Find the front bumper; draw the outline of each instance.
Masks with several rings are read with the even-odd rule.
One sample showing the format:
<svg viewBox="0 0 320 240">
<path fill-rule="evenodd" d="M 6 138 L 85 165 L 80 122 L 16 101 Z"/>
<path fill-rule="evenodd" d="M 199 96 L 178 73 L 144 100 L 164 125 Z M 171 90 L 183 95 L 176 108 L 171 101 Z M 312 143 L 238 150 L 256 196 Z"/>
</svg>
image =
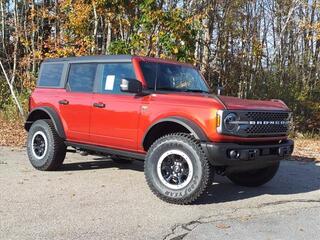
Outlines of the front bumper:
<svg viewBox="0 0 320 240">
<path fill-rule="evenodd" d="M 218 143 L 206 142 L 201 144 L 203 149 L 206 153 L 207 157 L 212 165 L 217 166 L 233 167 L 246 168 L 252 167 L 253 168 L 266 166 L 282 159 L 288 158 L 292 154 L 294 147 L 294 142 L 291 140 L 285 140 L 280 143 L 272 144 L 250 144 L 222 143 Z"/>
</svg>

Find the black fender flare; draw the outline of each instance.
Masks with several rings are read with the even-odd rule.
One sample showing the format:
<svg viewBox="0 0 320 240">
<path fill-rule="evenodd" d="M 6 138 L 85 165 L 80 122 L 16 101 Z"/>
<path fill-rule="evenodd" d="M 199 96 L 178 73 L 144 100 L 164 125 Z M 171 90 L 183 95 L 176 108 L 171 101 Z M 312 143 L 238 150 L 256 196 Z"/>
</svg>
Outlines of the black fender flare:
<svg viewBox="0 0 320 240">
<path fill-rule="evenodd" d="M 30 112 L 24 125 L 25 130 L 28 131 L 29 131 L 30 127 L 31 127 L 32 123 L 39 119 L 44 119 L 42 118 L 38 118 L 39 114 L 44 113 L 49 116 L 49 117 L 52 121 L 54 125 L 55 129 L 60 137 L 64 139 L 66 139 L 66 137 L 63 125 L 61 120 L 58 114 L 53 108 L 47 107 L 39 107 L 34 109 Z"/>
<path fill-rule="evenodd" d="M 144 134 L 141 144 L 143 147 L 146 138 L 151 129 L 158 124 L 164 122 L 174 122 L 179 124 L 186 128 L 196 139 L 202 141 L 200 142 L 205 142 L 209 141 L 209 139 L 201 127 L 193 121 L 186 118 L 180 117 L 166 117 L 168 118 L 164 118 L 157 121 L 150 126 Z"/>
</svg>

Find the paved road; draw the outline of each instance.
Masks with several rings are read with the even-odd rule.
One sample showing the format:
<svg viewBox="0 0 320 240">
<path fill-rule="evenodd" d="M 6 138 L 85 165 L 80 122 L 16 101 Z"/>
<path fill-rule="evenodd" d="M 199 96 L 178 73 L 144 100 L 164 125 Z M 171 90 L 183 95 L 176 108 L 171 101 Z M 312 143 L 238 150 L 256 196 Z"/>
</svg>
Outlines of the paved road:
<svg viewBox="0 0 320 240">
<path fill-rule="evenodd" d="M 217 177 L 217 183 L 211 186 L 205 196 L 194 205 L 178 206 L 165 203 L 153 196 L 145 183 L 142 162 L 130 164 L 117 164 L 107 159 L 92 156 L 84 157 L 77 154 L 69 154 L 62 170 L 54 172 L 42 172 L 34 170 L 28 162 L 25 151 L 0 147 L 0 239 L 96 239 L 182 239 L 186 240 L 205 239 L 319 239 L 320 233 L 320 166 L 315 164 L 290 161 L 283 161 L 278 175 L 268 184 L 259 188 L 246 188 L 233 185 L 225 178 Z"/>
</svg>

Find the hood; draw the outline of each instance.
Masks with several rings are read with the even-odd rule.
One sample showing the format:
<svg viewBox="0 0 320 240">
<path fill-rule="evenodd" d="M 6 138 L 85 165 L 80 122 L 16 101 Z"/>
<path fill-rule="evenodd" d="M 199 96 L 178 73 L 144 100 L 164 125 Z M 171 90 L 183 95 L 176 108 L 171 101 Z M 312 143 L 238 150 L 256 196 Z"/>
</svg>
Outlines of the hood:
<svg viewBox="0 0 320 240">
<path fill-rule="evenodd" d="M 235 97 L 225 96 L 218 95 L 217 97 L 226 108 L 230 110 L 278 110 L 287 111 L 289 110 L 285 103 L 282 101 L 277 99 L 265 100 L 259 100 L 243 99 Z"/>
</svg>

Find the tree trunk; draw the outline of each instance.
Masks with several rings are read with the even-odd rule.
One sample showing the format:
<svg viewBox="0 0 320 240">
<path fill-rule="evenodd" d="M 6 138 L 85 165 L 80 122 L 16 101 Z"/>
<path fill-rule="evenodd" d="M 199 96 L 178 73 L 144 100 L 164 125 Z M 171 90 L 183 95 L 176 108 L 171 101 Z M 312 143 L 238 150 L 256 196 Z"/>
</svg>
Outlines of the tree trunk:
<svg viewBox="0 0 320 240">
<path fill-rule="evenodd" d="M 106 54 L 109 54 L 109 48 L 111 44 L 112 34 L 112 24 L 109 18 L 107 20 L 107 32 L 106 47 Z"/>
<path fill-rule="evenodd" d="M 95 1 L 93 1 L 93 5 L 94 21 L 94 31 L 93 33 L 94 43 L 91 49 L 92 54 L 93 53 L 96 53 L 97 47 L 97 36 L 98 26 L 99 20 L 96 9 L 96 5 Z"/>
<path fill-rule="evenodd" d="M 14 89 L 12 82 L 10 81 L 8 76 L 2 63 L 2 61 L 0 61 L 0 66 L 1 68 L 8 85 L 11 94 L 17 107 L 22 118 L 25 119 L 25 114 L 21 104 L 16 95 Z"/>
</svg>

